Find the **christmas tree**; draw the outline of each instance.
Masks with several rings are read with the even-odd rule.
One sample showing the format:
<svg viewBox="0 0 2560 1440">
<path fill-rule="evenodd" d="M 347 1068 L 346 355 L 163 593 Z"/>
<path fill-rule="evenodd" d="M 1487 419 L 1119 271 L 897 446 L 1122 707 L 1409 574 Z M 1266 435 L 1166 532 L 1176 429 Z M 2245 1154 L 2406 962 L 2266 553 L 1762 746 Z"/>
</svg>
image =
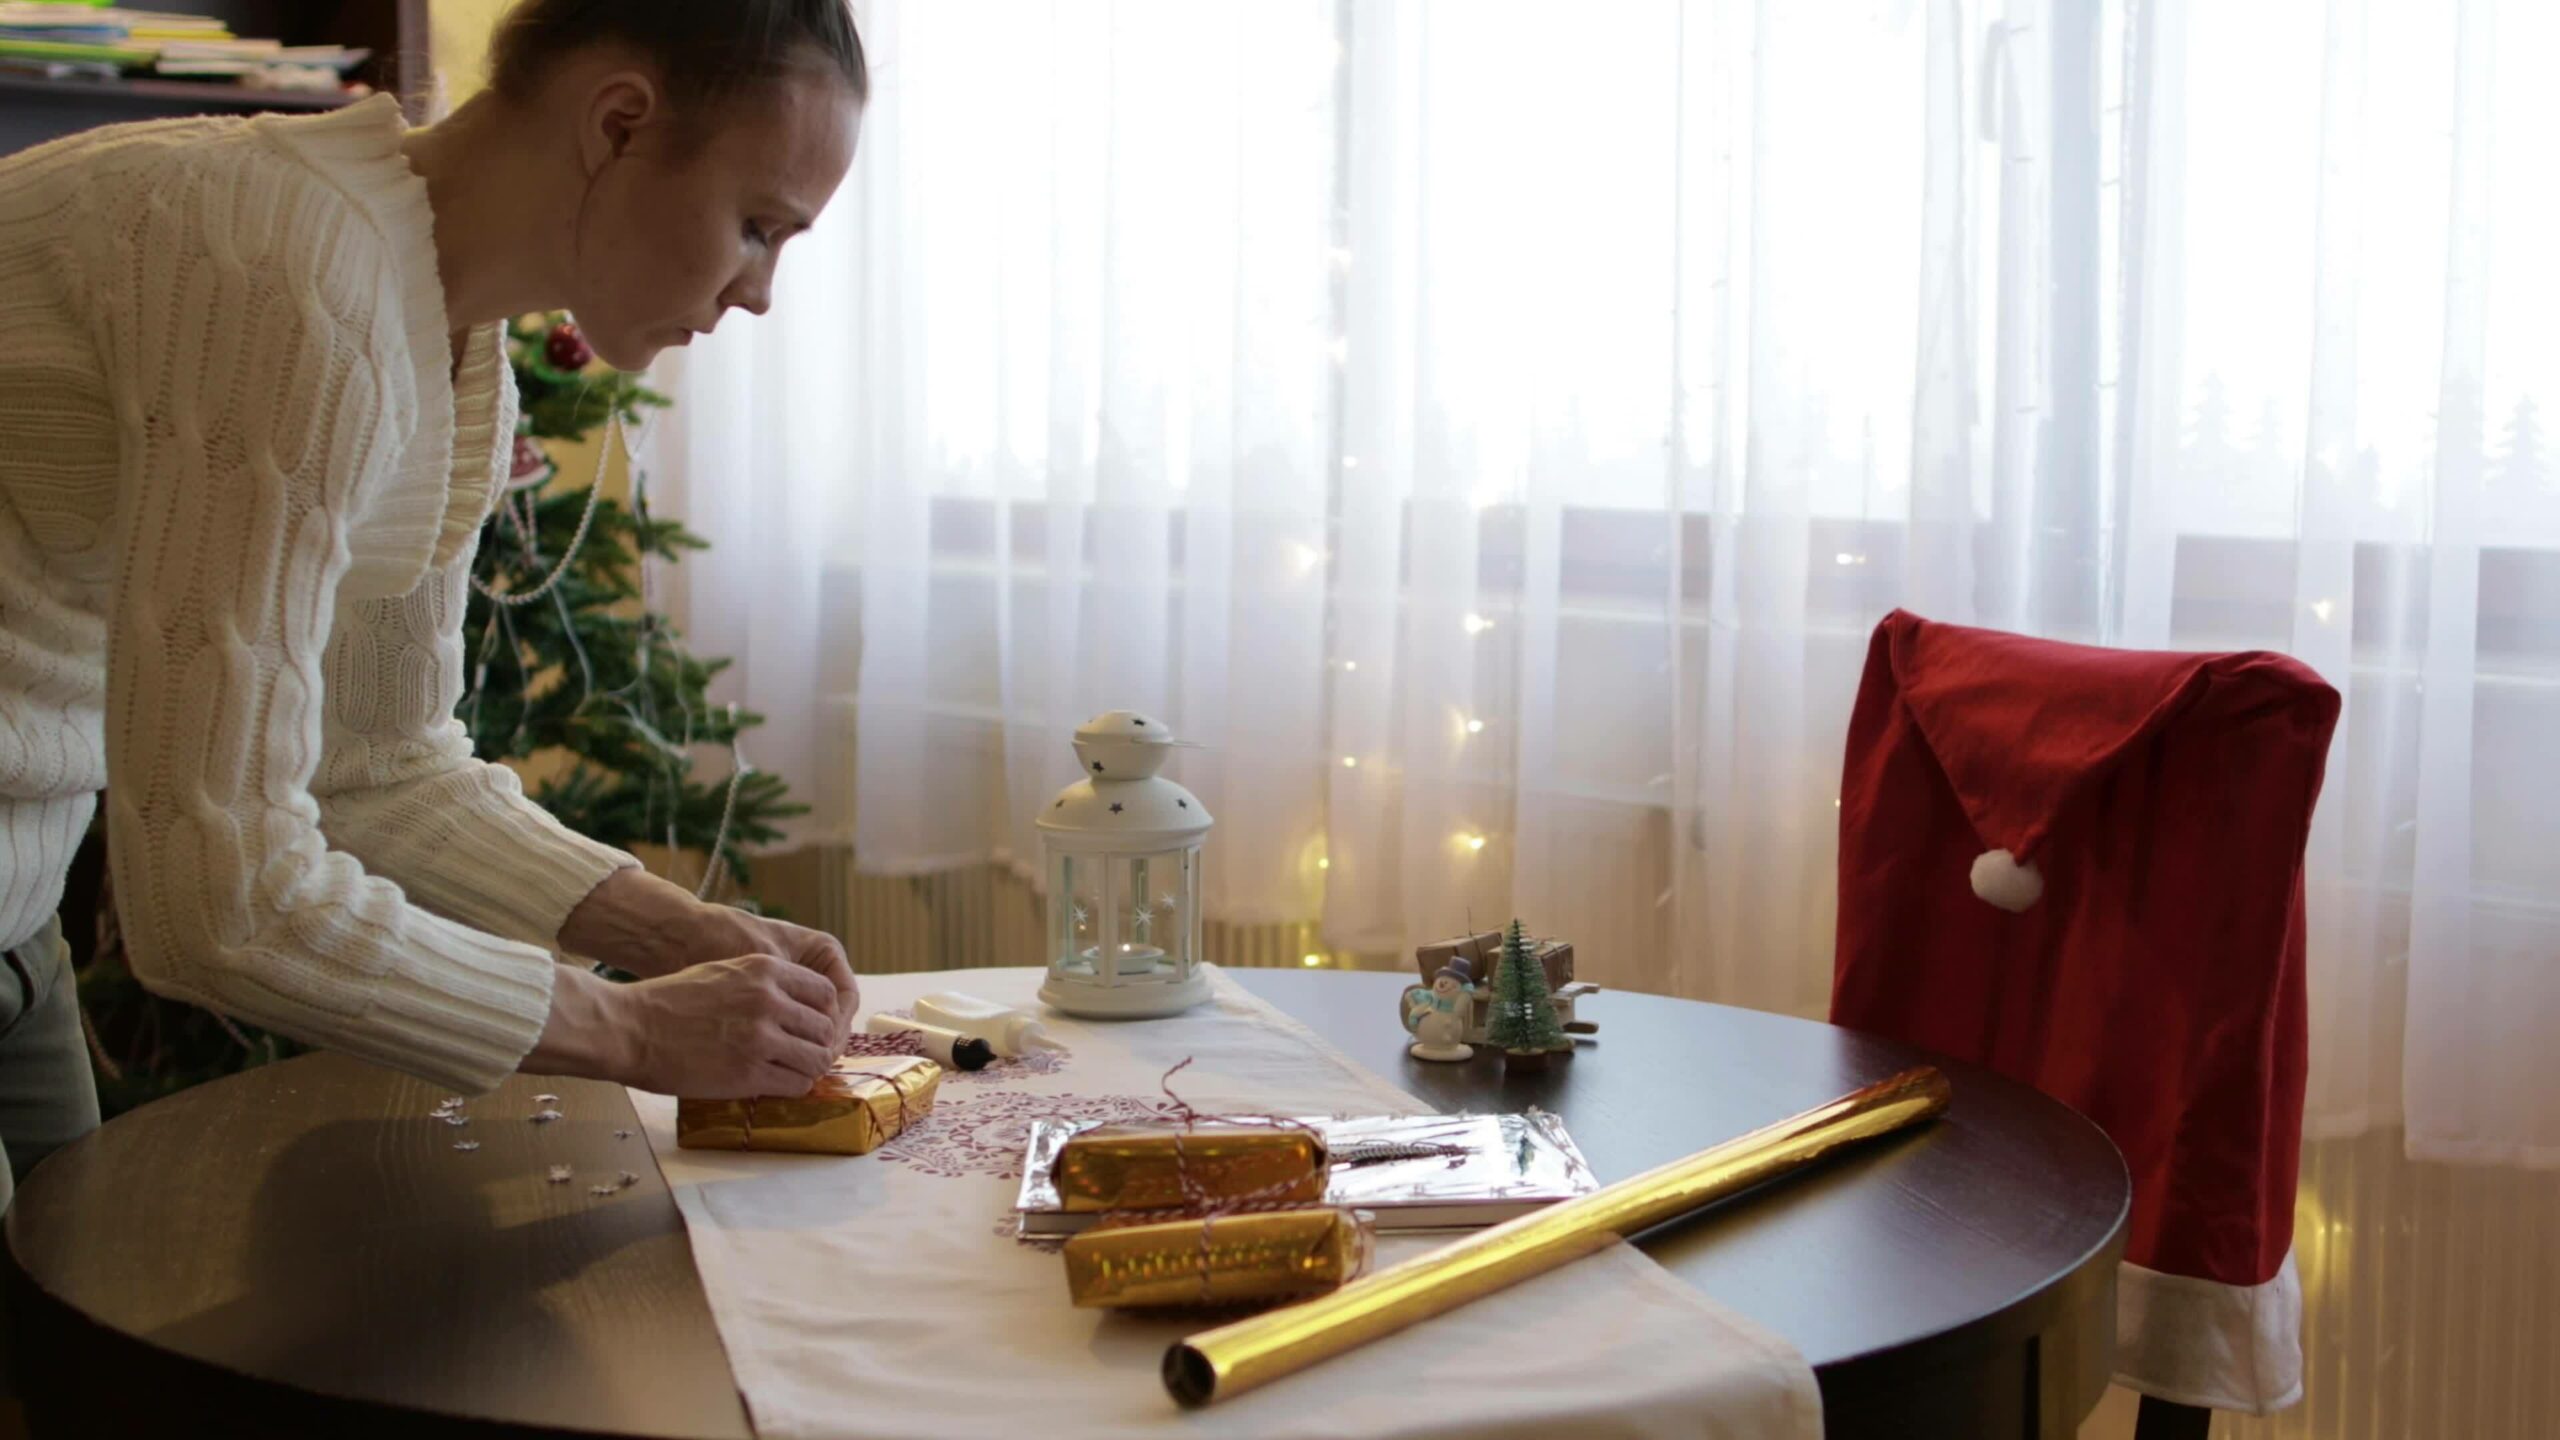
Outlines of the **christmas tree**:
<svg viewBox="0 0 2560 1440">
<path fill-rule="evenodd" d="M 673 563 L 706 543 L 677 523 L 652 516 L 636 475 L 630 505 L 602 492 L 602 463 L 589 486 L 549 491 L 553 468 L 543 442 L 581 441 L 600 429 L 609 455 L 627 425 L 669 402 L 630 375 L 592 370 L 593 354 L 573 326 L 557 316 L 510 326 L 509 347 L 522 404 L 513 481 L 483 529 L 464 635 L 472 657 L 468 687 L 457 709 L 482 759 L 536 763 L 531 796 L 579 833 L 621 848 L 651 845 L 704 858 L 704 886 L 748 884 L 747 848 L 781 839 L 776 821 L 802 812 L 780 777 L 754 770 L 739 758 L 739 739 L 761 716 L 708 702 L 707 687 L 730 662 L 694 657 L 667 619 L 649 606 L 645 558 Z M 707 780 L 695 773 L 696 756 L 706 747 L 729 755 L 728 775 Z"/>
<path fill-rule="evenodd" d="M 549 316 L 510 325 L 506 343 L 522 402 L 512 479 L 482 528 L 464 634 L 471 667 L 458 712 L 482 759 L 532 764 L 531 796 L 574 829 L 616 847 L 653 845 L 703 858 L 704 887 L 747 884 L 746 848 L 780 838 L 775 821 L 798 813 L 781 778 L 754 771 L 737 758 L 739 737 L 761 717 L 708 702 L 707 687 L 729 662 L 693 656 L 668 621 L 650 607 L 645 558 L 674 563 L 706 543 L 676 523 L 652 517 L 636 476 L 630 504 L 601 492 L 602 466 L 588 487 L 547 494 L 555 470 L 545 444 L 584 440 L 601 429 L 608 454 L 625 426 L 669 402 L 632 376 L 593 369 L 593 354 L 571 324 Z M 109 1116 L 199 1082 L 300 1052 L 294 1043 L 144 990 L 126 962 L 104 867 L 101 826 L 76 861 L 64 914 L 95 913 L 94 936 L 67 918 L 103 1112 Z M 729 753 L 729 775 L 709 780 L 694 773 L 697 746 Z"/>
<path fill-rule="evenodd" d="M 1544 968 L 1525 935 L 1521 922 L 1514 918 L 1507 929 L 1497 963 L 1491 1012 L 1486 1031 L 1487 1042 L 1513 1056 L 1542 1055 L 1552 1052 L 1569 1052 L 1571 1044 L 1555 1010 Z"/>
</svg>

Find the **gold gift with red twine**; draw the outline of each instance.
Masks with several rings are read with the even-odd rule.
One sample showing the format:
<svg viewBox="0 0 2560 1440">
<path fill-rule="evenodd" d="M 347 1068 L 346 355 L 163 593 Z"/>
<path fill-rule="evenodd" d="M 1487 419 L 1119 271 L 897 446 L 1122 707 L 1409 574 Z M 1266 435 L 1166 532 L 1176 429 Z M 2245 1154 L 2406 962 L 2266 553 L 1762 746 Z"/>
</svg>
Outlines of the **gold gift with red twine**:
<svg viewBox="0 0 2560 1440">
<path fill-rule="evenodd" d="M 940 1065 L 916 1055 L 884 1054 L 843 1057 L 802 1096 L 712 1100 L 679 1099 L 677 1123 L 679 1148 L 854 1155 L 866 1154 L 900 1134 L 931 1110 L 942 1073 Z"/>
<path fill-rule="evenodd" d="M 1200 1307 L 1298 1299 L 1329 1292 L 1365 1270 L 1373 1248 L 1373 1231 L 1367 1214 L 1308 1204 L 1324 1195 L 1331 1169 L 1324 1139 L 1301 1121 L 1268 1116 L 1202 1116 L 1172 1091 L 1171 1076 L 1192 1063 L 1186 1058 L 1164 1077 L 1166 1124 L 1156 1127 L 1116 1126 L 1076 1136 L 1062 1147 L 1054 1175 L 1067 1209 L 1103 1213 L 1094 1226 L 1067 1240 L 1064 1250 L 1071 1302 L 1082 1308 Z"/>
</svg>

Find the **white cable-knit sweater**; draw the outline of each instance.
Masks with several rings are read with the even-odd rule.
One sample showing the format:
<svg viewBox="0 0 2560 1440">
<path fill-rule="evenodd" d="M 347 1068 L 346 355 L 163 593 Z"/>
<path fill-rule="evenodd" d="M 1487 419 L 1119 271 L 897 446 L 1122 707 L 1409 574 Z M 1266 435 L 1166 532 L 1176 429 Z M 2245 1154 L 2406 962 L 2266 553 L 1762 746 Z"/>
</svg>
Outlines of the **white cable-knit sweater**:
<svg viewBox="0 0 2560 1440">
<path fill-rule="evenodd" d="M 517 405 L 497 326 L 474 333 L 455 379 L 426 188 L 405 163 L 399 109 L 384 97 L 320 118 L 160 122 L 92 132 L 0 161 L 0 944 L 22 943 L 50 916 L 101 787 L 121 919 L 136 972 L 155 990 L 466 1090 L 488 1089 L 537 1041 L 549 1010 L 553 942 L 571 909 L 629 857 L 570 833 L 524 797 L 512 773 L 476 760 L 452 709 L 463 687 L 462 615 L 472 546 L 510 454 Z"/>
</svg>

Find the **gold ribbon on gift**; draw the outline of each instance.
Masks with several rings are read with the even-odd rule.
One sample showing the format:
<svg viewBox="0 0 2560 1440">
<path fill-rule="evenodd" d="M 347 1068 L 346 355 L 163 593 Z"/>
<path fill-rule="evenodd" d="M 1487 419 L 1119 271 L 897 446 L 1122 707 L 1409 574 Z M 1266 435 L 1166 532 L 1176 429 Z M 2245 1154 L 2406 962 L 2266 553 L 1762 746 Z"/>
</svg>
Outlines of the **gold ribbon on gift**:
<svg viewBox="0 0 2560 1440">
<path fill-rule="evenodd" d="M 1163 1379 L 1176 1401 L 1195 1407 L 1232 1397 L 1562 1265 L 1813 1162 L 1846 1145 L 1882 1136 L 1945 1112 L 1952 1092 L 1944 1075 L 1932 1067 L 1918 1067 L 1782 1121 L 1594 1192 L 1488 1229 L 1429 1254 L 1354 1281 L 1329 1295 L 1197 1334 L 1167 1350 Z"/>
</svg>

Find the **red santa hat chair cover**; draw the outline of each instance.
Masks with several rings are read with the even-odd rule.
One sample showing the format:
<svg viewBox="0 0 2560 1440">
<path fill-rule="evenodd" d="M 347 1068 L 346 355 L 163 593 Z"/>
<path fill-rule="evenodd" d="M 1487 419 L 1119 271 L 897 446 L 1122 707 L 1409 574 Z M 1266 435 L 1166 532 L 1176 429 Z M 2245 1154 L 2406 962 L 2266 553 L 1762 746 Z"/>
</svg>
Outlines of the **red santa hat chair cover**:
<svg viewBox="0 0 2560 1440">
<path fill-rule="evenodd" d="M 2307 1048 L 2302 857 L 2340 699 L 2313 671 L 2279 654 L 2184 655 L 2107 650 L 1928 622 L 1897 611 L 1876 630 L 1849 731 L 1840 809 L 1839 918 L 1832 1020 L 1989 1065 L 2071 1104 L 2108 1131 L 2126 1158 L 2135 1192 L 2119 1289 L 2118 1381 L 2177 1403 L 2261 1414 L 2300 1395 L 2300 1289 L 2290 1250 Z"/>
</svg>

